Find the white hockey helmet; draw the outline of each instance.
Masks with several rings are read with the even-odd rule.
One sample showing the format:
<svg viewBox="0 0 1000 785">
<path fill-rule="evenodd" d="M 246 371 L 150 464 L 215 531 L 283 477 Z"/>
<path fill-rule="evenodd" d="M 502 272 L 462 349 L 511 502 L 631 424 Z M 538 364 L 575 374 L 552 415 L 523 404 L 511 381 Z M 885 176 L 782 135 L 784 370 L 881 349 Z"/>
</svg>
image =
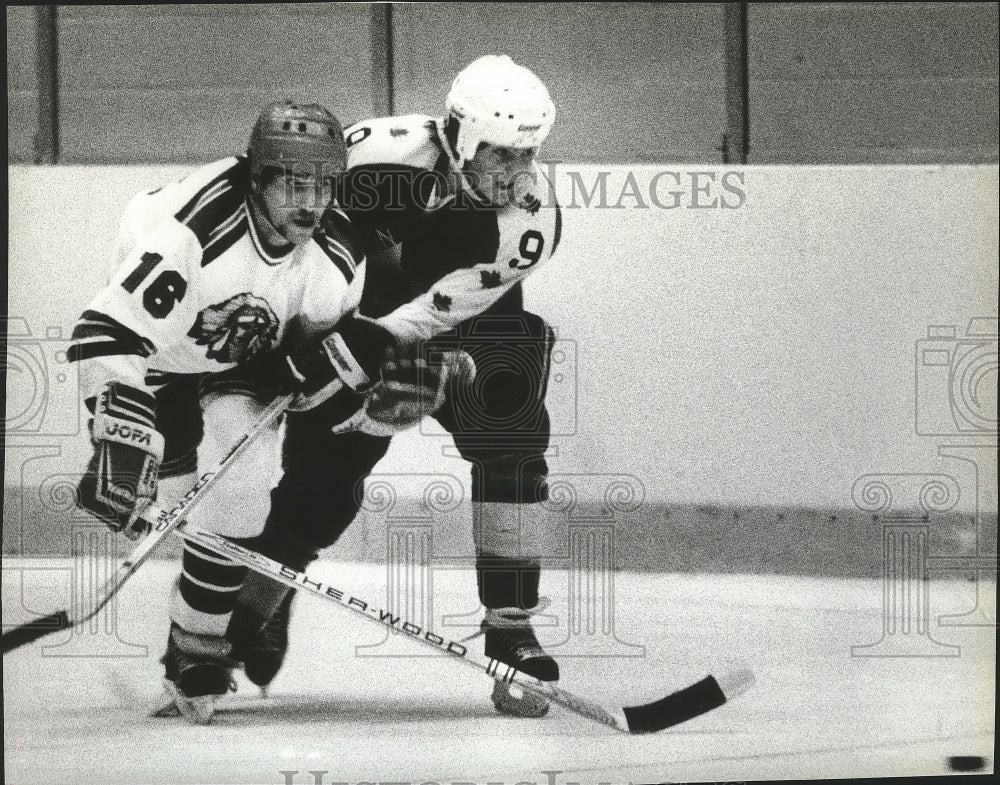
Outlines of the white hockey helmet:
<svg viewBox="0 0 1000 785">
<path fill-rule="evenodd" d="M 480 143 L 513 148 L 537 148 L 548 136 L 555 118 L 555 107 L 544 84 L 532 71 L 517 64 L 507 55 L 488 55 L 475 60 L 456 76 L 446 100 L 447 111 L 459 124 L 455 151 L 460 165 L 474 156 Z"/>
</svg>

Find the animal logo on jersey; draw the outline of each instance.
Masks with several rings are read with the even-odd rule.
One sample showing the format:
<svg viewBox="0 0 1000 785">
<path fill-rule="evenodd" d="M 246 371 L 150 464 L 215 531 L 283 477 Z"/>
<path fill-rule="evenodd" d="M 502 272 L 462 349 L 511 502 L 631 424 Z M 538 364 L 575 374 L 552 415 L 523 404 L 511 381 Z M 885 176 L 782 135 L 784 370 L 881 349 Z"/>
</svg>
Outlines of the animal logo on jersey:
<svg viewBox="0 0 1000 785">
<path fill-rule="evenodd" d="M 266 300 L 247 292 L 236 295 L 222 303 L 209 306 L 198 314 L 188 336 L 194 338 L 198 345 L 207 346 L 207 358 L 223 363 L 238 363 L 249 359 L 257 354 L 273 347 L 278 337 L 279 320 Z"/>
</svg>

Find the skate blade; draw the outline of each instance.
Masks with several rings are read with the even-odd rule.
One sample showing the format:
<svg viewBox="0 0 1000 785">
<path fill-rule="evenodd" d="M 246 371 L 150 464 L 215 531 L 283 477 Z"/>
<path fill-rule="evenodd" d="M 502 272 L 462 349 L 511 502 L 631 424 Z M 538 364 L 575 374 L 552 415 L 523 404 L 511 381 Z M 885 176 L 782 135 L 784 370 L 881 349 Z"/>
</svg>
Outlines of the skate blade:
<svg viewBox="0 0 1000 785">
<path fill-rule="evenodd" d="M 175 698 L 172 692 L 164 685 L 160 695 L 149 704 L 148 716 L 156 718 L 168 718 L 180 716 L 180 711 L 177 706 Z"/>
<path fill-rule="evenodd" d="M 517 685 L 509 685 L 499 682 L 495 682 L 491 698 L 496 709 L 501 715 L 525 718 L 538 718 L 547 714 L 550 704 L 548 698 L 523 689 Z"/>
<path fill-rule="evenodd" d="M 215 703 L 218 696 L 210 695 L 206 696 L 190 697 L 183 695 L 172 681 L 164 679 L 164 701 L 160 701 L 162 707 L 150 715 L 157 717 L 170 717 L 183 716 L 193 724 L 206 725 L 211 724 L 215 711 Z M 168 696 L 171 704 L 162 705 Z"/>
</svg>

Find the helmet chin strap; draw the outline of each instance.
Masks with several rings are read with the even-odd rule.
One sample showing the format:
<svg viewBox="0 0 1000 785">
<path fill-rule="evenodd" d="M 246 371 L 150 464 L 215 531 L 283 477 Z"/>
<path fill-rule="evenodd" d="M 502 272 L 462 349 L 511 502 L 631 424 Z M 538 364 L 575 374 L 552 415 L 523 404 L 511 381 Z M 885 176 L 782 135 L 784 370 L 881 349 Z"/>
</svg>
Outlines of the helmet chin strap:
<svg viewBox="0 0 1000 785">
<path fill-rule="evenodd" d="M 457 176 L 460 186 L 465 192 L 478 202 L 485 205 L 490 204 L 488 200 L 474 188 L 463 168 L 466 161 L 462 159 L 444 134 L 443 129 L 445 120 L 439 120 L 435 125 L 435 131 L 441 146 L 445 151 L 448 157 L 450 168 L 453 174 Z"/>
</svg>

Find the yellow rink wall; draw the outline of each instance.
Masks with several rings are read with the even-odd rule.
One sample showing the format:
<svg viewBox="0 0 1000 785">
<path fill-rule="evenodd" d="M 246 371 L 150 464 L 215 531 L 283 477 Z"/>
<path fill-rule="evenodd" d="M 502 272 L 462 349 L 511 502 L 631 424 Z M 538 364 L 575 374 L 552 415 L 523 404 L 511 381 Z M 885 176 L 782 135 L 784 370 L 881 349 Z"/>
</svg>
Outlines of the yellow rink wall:
<svg viewBox="0 0 1000 785">
<path fill-rule="evenodd" d="M 627 168 L 547 162 L 565 213 L 559 253 L 526 283 L 528 307 L 550 321 L 560 336 L 548 394 L 554 427 L 550 465 L 560 492 L 556 548 L 580 521 L 613 527 L 618 563 L 656 569 L 706 569 L 877 574 L 886 521 L 914 511 L 940 553 L 996 553 L 997 166 L 774 167 L 638 166 Z M 73 526 L 60 486 L 87 459 L 72 368 L 58 361 L 72 322 L 107 278 L 109 254 L 121 211 L 132 193 L 182 175 L 189 167 L 9 167 L 9 317 L 4 552 L 66 552 Z M 387 518 L 433 517 L 437 547 L 468 551 L 467 465 L 450 455 L 450 438 L 430 426 L 401 436 L 376 471 L 400 499 L 393 511 L 371 506 L 342 542 L 345 552 L 385 554 Z M 437 478 L 454 489 L 454 500 L 434 510 L 416 502 Z"/>
</svg>

